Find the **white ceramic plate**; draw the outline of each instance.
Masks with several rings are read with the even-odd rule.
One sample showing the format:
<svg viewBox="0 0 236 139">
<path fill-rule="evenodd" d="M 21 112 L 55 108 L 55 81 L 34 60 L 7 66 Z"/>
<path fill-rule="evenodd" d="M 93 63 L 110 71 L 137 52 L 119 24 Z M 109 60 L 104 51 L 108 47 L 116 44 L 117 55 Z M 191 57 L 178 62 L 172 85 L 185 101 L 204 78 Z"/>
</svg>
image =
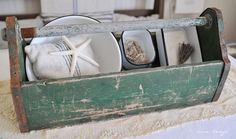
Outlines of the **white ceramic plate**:
<svg viewBox="0 0 236 139">
<path fill-rule="evenodd" d="M 96 60 L 100 66 L 99 69 L 100 73 L 106 73 L 117 72 L 121 71 L 122 65 L 121 54 L 119 46 L 115 38 L 112 34 L 113 33 L 98 33 L 96 34 L 91 34 L 89 37 L 92 39 L 91 46 L 93 50 Z M 72 24 L 96 23 L 100 23 L 99 22 L 91 18 L 82 16 L 68 16 L 60 18 L 59 18 L 47 24 L 46 26 Z M 61 38 L 62 37 L 44 37 L 42 38 L 34 38 L 31 43 L 32 44 L 40 44 L 52 42 L 55 42 Z M 28 57 L 26 55 L 26 71 L 29 81 L 32 81 L 37 80 L 33 72 L 32 65 L 30 62 Z"/>
</svg>

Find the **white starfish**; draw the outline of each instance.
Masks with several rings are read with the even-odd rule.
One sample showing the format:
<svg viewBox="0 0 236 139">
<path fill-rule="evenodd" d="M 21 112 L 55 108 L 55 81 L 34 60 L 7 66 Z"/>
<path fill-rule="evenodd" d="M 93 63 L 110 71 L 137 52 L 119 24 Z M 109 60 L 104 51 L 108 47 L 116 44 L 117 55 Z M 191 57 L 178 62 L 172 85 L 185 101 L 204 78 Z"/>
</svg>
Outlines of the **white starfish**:
<svg viewBox="0 0 236 139">
<path fill-rule="evenodd" d="M 72 43 L 71 42 L 66 36 L 62 36 L 62 41 L 63 41 L 68 45 L 71 50 L 61 51 L 55 52 L 51 52 L 48 54 L 57 55 L 62 55 L 60 56 L 67 55 L 72 55 L 72 60 L 70 68 L 70 76 L 73 76 L 75 69 L 77 61 L 77 57 L 79 57 L 85 61 L 86 61 L 91 64 L 97 67 L 99 67 L 99 65 L 96 61 L 85 55 L 80 52 L 83 49 L 90 44 L 91 40 L 92 39 L 88 39 L 81 43 L 82 44 L 77 45 L 77 47 Z"/>
</svg>

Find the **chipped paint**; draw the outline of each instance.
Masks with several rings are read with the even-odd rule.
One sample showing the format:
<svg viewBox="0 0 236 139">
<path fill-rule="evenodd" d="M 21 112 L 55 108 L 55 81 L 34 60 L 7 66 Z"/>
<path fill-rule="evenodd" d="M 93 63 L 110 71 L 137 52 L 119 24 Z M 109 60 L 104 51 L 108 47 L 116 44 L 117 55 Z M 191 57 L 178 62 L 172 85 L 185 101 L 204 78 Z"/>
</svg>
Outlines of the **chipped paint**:
<svg viewBox="0 0 236 139">
<path fill-rule="evenodd" d="M 174 95 L 172 94 L 176 95 L 176 92 L 173 90 L 169 89 L 163 92 L 166 93 L 171 94 Z"/>
<path fill-rule="evenodd" d="M 141 89 L 141 94 L 144 94 L 144 90 L 142 84 L 140 84 L 139 87 L 140 91 Z"/>
<path fill-rule="evenodd" d="M 116 83 L 115 88 L 118 90 L 120 86 L 120 77 L 116 77 Z"/>
<path fill-rule="evenodd" d="M 122 112 L 118 112 L 120 113 L 117 113 L 117 115 L 121 116 L 125 116 L 126 114 Z"/>
<path fill-rule="evenodd" d="M 211 86 L 210 88 L 201 88 L 196 91 L 197 94 L 200 95 L 206 95 L 210 93 L 208 93 L 210 89 L 211 90 L 212 90 Z"/>
<path fill-rule="evenodd" d="M 54 112 L 56 112 L 56 110 L 54 101 L 51 101 L 51 105 L 53 109 Z"/>
<path fill-rule="evenodd" d="M 208 82 L 210 85 L 212 82 L 212 80 L 210 76 L 209 75 Z"/>
<path fill-rule="evenodd" d="M 115 108 L 113 109 L 104 109 L 100 110 L 90 109 L 79 109 L 75 111 L 78 112 L 82 112 L 82 114 L 83 116 L 88 115 L 95 115 L 108 113 L 117 111 L 119 109 Z"/>
<path fill-rule="evenodd" d="M 72 103 L 73 108 L 75 108 L 75 96 L 73 95 L 71 103 Z"/>
<path fill-rule="evenodd" d="M 192 67 L 188 70 L 190 70 L 190 77 L 192 75 L 194 68 L 195 67 Z"/>
<path fill-rule="evenodd" d="M 71 112 L 77 112 L 75 113 L 80 112 L 85 112 L 94 111 L 96 109 L 78 109 Z"/>
<path fill-rule="evenodd" d="M 126 115 L 128 115 L 124 113 L 131 111 L 131 110 L 146 109 L 154 108 L 158 107 L 162 107 L 163 105 L 164 104 L 160 104 L 151 106 L 140 107 L 136 107 L 128 109 L 120 110 L 116 110 L 111 112 L 103 113 L 92 115 L 83 116 L 74 118 L 67 119 L 65 120 L 66 119 L 58 120 L 54 120 L 50 122 L 51 124 L 65 121 L 81 120 L 85 118 L 87 118 L 96 119 L 100 117 L 98 116 L 103 116 L 116 114 L 120 116 L 122 116 L 118 114 L 122 114 L 122 113 Z"/>
<path fill-rule="evenodd" d="M 83 99 L 81 100 L 80 101 L 80 102 L 85 103 L 90 103 L 92 101 L 89 99 Z"/>
<path fill-rule="evenodd" d="M 144 105 L 140 103 L 133 103 L 135 104 L 126 105 L 125 108 L 127 109 L 131 109 L 139 107 L 142 107 Z"/>
</svg>

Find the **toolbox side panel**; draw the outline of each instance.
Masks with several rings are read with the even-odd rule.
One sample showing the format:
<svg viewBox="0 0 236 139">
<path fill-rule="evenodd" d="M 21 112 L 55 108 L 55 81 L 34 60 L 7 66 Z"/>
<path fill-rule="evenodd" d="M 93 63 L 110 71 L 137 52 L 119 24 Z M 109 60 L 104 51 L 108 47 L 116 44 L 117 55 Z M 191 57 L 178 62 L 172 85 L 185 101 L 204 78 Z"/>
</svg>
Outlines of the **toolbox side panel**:
<svg viewBox="0 0 236 139">
<path fill-rule="evenodd" d="M 156 68 L 135 72 L 127 72 L 102 76 L 81 79 L 77 78 L 68 80 L 50 81 L 27 83 L 21 86 L 21 95 L 23 99 L 23 104 L 26 112 L 29 129 L 39 129 L 51 127 L 69 125 L 96 120 L 108 120 L 106 119 L 130 115 L 162 110 L 182 107 L 204 103 L 210 102 L 214 95 L 220 80 L 224 64 L 222 61 L 213 61 L 197 65 L 188 65 Z"/>
<path fill-rule="evenodd" d="M 219 60 L 223 60 L 222 55 L 221 44 L 220 40 L 222 36 L 220 36 L 220 30 L 224 30 L 219 28 L 221 22 L 223 25 L 223 19 L 218 17 L 216 11 L 216 10 L 211 9 L 207 9 L 200 15 L 207 18 L 208 20 L 208 24 L 204 26 L 201 26 L 197 27 L 198 37 L 201 48 L 201 52 L 203 61 Z M 223 28 L 222 26 L 221 28 Z"/>
<path fill-rule="evenodd" d="M 203 61 L 219 60 L 223 60 L 225 65 L 221 80 L 216 93 L 214 97 L 213 96 L 213 101 L 217 101 L 221 93 L 230 69 L 230 62 L 228 58 L 228 55 L 226 45 L 223 36 L 224 29 L 223 18 L 222 12 L 218 9 L 214 8 L 207 8 L 201 15 L 202 17 L 206 17 L 208 21 L 208 24 L 204 26 L 198 27 L 197 28 L 198 36 L 201 48 L 201 50 Z"/>
</svg>

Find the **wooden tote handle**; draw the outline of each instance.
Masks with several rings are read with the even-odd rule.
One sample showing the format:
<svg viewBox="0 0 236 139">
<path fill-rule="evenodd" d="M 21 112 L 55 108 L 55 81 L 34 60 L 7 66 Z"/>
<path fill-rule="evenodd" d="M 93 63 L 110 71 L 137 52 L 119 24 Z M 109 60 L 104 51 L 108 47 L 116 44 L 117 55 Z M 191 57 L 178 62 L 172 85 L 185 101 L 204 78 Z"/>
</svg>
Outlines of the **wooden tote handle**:
<svg viewBox="0 0 236 139">
<path fill-rule="evenodd" d="M 196 26 L 203 26 L 207 24 L 207 18 L 205 17 L 199 17 L 197 18 L 191 18 L 171 19 L 148 20 L 144 21 L 127 21 L 123 22 L 103 23 L 96 23 L 82 24 L 66 25 L 62 25 L 46 26 L 40 29 L 40 31 L 39 32 L 37 28 L 23 28 L 21 29 L 21 33 L 23 38 L 42 37 L 57 36 L 70 35 L 79 34 L 98 33 L 113 32 L 117 32 L 127 30 L 131 30 L 152 29 L 173 28 L 185 27 Z M 5 32 L 3 30 L 3 37 Z"/>
</svg>

